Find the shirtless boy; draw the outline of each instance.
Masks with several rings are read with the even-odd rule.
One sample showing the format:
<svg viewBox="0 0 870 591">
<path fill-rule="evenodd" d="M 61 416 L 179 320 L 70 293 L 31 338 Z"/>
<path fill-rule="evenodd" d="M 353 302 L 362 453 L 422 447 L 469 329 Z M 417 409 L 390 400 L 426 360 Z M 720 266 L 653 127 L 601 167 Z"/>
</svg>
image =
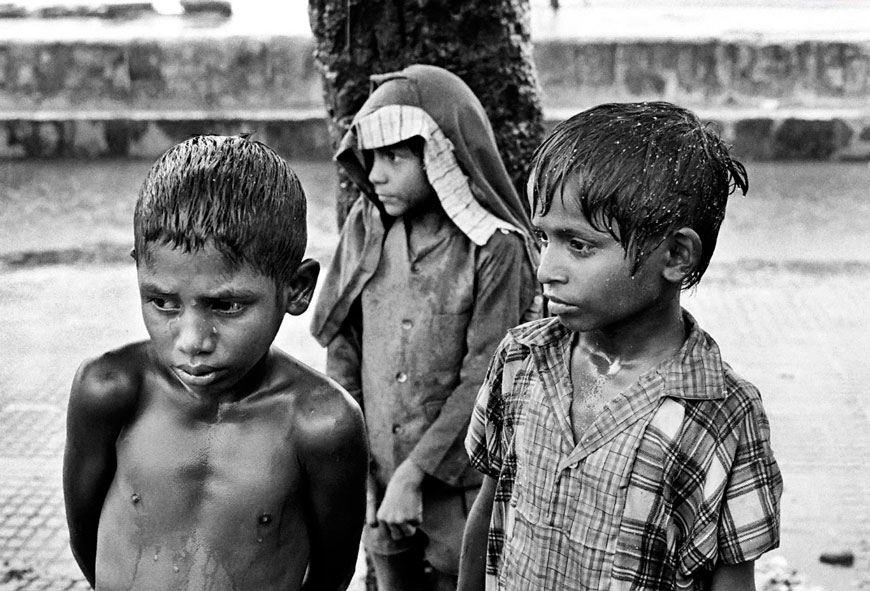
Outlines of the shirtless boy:
<svg viewBox="0 0 870 591">
<path fill-rule="evenodd" d="M 320 268 L 316 261 L 302 259 L 306 243 L 305 195 L 296 175 L 280 157 L 263 144 L 243 137 L 199 136 L 172 147 L 152 167 L 141 189 L 134 218 L 136 264 L 143 317 L 150 339 L 111 351 L 82 364 L 74 380 L 69 403 L 67 441 L 64 463 L 64 492 L 73 553 L 88 581 L 98 589 L 231 589 L 235 590 L 344 589 L 353 574 L 364 516 L 367 446 L 360 407 L 335 383 L 271 345 L 285 314 L 299 315 L 307 309 Z"/>
</svg>

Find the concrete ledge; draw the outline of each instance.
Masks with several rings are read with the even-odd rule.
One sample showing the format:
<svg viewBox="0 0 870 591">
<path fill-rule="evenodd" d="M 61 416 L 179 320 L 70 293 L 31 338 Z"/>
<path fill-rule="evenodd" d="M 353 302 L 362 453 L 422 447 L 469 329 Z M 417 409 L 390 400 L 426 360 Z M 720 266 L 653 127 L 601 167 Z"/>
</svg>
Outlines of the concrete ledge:
<svg viewBox="0 0 870 591">
<path fill-rule="evenodd" d="M 556 108 L 576 104 L 579 97 L 588 105 L 611 101 L 666 100 L 700 108 L 827 108 L 866 107 L 870 89 L 870 42 L 803 41 L 779 42 L 707 40 L 691 41 L 637 41 L 579 42 L 573 39 L 536 43 L 534 54 L 547 105 Z"/>
<path fill-rule="evenodd" d="M 322 108 L 321 81 L 313 60 L 313 42 L 309 39 L 286 37 L 251 38 L 247 37 L 109 40 L 55 42 L 41 41 L 0 41 L 0 112 L 16 111 L 26 104 L 33 111 L 101 111 L 115 113 L 142 111 L 188 111 L 298 109 Z"/>
<path fill-rule="evenodd" d="M 0 159 L 65 157 L 86 158 L 127 156 L 153 159 L 174 144 L 196 134 L 207 133 L 230 134 L 255 131 L 255 137 L 272 146 L 286 157 L 294 159 L 321 159 L 331 157 L 333 151 L 324 118 L 311 114 L 299 118 L 296 113 L 271 111 L 255 113 L 175 113 L 171 118 L 160 112 L 136 113 L 123 118 L 94 113 L 89 116 L 64 117 L 61 113 L 46 114 L 35 117 L 0 117 Z M 699 110 L 701 118 L 716 124 L 739 158 L 750 160 L 870 160 L 870 111 L 809 111 L 760 114 L 754 111 L 706 112 Z M 551 127 L 576 111 L 547 111 L 547 125 Z"/>
<path fill-rule="evenodd" d="M 121 37 L 118 31 L 102 37 L 56 41 L 14 38 L 0 40 L 0 158 L 133 156 L 151 158 L 192 133 L 234 133 L 252 131 L 287 155 L 318 158 L 332 154 L 324 120 L 321 80 L 313 59 L 313 40 L 309 37 L 282 35 L 224 35 L 206 27 L 200 34 L 189 30 L 182 36 Z M 728 40 L 546 39 L 535 44 L 534 57 L 541 85 L 546 120 L 552 123 L 597 103 L 619 101 L 668 100 L 691 108 L 705 118 L 719 123 L 725 137 L 742 157 L 756 159 L 870 159 L 870 38 L 844 41 L 818 39 L 803 41 Z"/>
<path fill-rule="evenodd" d="M 12 40 L 0 41 L 0 112 L 31 105 L 32 110 L 98 111 L 185 110 L 220 110 L 309 109 L 322 108 L 321 82 L 313 58 L 313 39 L 292 36 L 228 37 L 204 37 L 71 40 L 61 42 Z M 692 41 L 617 41 L 549 40 L 535 43 L 534 56 L 547 110 L 611 101 L 668 100 L 696 108 L 827 108 L 866 107 L 870 89 L 870 41 L 837 42 L 833 41 L 775 42 L 698 40 Z"/>
<path fill-rule="evenodd" d="M 0 119 L 0 159 L 62 157 L 89 158 L 126 156 L 154 159 L 174 144 L 197 134 L 235 134 L 254 131 L 254 137 L 266 143 L 288 158 L 301 159 L 322 159 L 331 157 L 332 152 L 325 119 L 256 116 L 233 116 L 229 117 L 209 116 L 195 117 L 188 114 L 169 118 L 157 113 L 154 117 L 114 118 L 101 117 L 87 118 L 28 118 Z"/>
</svg>

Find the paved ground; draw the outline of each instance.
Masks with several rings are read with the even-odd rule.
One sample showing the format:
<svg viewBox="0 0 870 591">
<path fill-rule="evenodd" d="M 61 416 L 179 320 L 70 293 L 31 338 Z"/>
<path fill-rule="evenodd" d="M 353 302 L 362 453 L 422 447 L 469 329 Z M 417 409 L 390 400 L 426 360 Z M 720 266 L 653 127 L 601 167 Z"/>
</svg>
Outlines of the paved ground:
<svg viewBox="0 0 870 591">
<path fill-rule="evenodd" d="M 761 388 L 772 423 L 773 445 L 785 477 L 782 547 L 770 554 L 828 591 L 870 590 L 870 401 L 865 392 L 870 379 L 870 317 L 865 302 L 870 286 L 870 204 L 866 198 L 870 172 L 866 165 L 750 165 L 751 196 L 733 199 L 712 267 L 686 305 L 719 342 L 732 365 Z M 145 334 L 139 318 L 133 269 L 123 253 L 129 248 L 129 217 L 137 185 L 149 163 L 39 163 L 0 163 L 0 371 L 0 590 L 86 589 L 68 552 L 60 486 L 66 398 L 72 375 L 82 359 Z M 309 193 L 314 256 L 325 259 L 333 241 L 329 164 L 299 163 L 299 173 Z M 277 344 L 315 367 L 323 367 L 323 353 L 307 335 L 307 317 L 287 318 Z M 855 553 L 856 566 L 845 568 L 819 564 L 820 553 L 843 549 Z M 769 568 L 782 568 L 781 562 L 766 562 Z"/>
</svg>

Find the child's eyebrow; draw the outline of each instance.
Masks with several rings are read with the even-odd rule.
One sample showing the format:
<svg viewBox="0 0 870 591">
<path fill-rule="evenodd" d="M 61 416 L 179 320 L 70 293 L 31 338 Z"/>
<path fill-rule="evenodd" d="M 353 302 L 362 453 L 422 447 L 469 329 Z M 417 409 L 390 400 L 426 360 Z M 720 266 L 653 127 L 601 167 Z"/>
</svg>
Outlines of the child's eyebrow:
<svg viewBox="0 0 870 591">
<path fill-rule="evenodd" d="M 210 300 L 244 299 L 250 299 L 255 297 L 258 295 L 255 291 L 242 288 L 224 288 L 211 293 L 205 296 L 203 299 Z"/>
<path fill-rule="evenodd" d="M 543 230 L 553 235 L 564 236 L 579 236 L 592 238 L 601 233 L 587 228 L 563 226 L 549 228 L 544 225 L 532 222 L 532 228 L 535 230 Z"/>
<path fill-rule="evenodd" d="M 155 283 L 149 281 L 139 282 L 140 291 L 152 293 L 166 293 L 169 291 L 160 286 Z"/>
<path fill-rule="evenodd" d="M 242 288 L 227 287 L 229 288 L 221 288 L 210 293 L 203 294 L 200 299 L 209 301 L 216 300 L 241 299 L 252 299 L 258 296 L 256 291 Z M 166 294 L 173 293 L 173 289 L 168 289 L 149 281 L 140 282 L 140 291 L 153 294 Z"/>
</svg>

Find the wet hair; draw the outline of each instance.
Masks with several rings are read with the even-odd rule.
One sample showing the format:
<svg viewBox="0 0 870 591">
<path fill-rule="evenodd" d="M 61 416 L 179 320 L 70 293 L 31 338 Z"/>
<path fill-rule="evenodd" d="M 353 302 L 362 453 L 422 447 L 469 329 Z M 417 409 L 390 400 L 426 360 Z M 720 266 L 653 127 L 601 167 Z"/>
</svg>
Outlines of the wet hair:
<svg viewBox="0 0 870 591">
<path fill-rule="evenodd" d="M 188 252 L 201 250 L 210 240 L 233 266 L 247 264 L 279 285 L 286 285 L 292 278 L 303 256 L 307 240 L 305 195 L 299 179 L 283 158 L 266 145 L 243 136 L 195 136 L 170 148 L 152 166 L 141 187 L 134 215 L 134 235 L 137 264 L 149 260 L 148 246 L 154 243 L 170 245 Z"/>
<path fill-rule="evenodd" d="M 533 155 L 528 186 L 532 214 L 547 214 L 555 194 L 573 202 L 594 229 L 610 233 L 634 260 L 632 273 L 636 273 L 648 255 L 676 230 L 687 226 L 696 231 L 703 243 L 699 264 L 683 282 L 684 289 L 696 285 L 707 268 L 715 246 L 729 195 L 739 187 L 745 195 L 748 189 L 748 178 L 744 166 L 730 156 L 729 149 L 714 130 L 703 124 L 692 111 L 665 102 L 604 104 L 584 111 L 557 125 Z"/>
</svg>

